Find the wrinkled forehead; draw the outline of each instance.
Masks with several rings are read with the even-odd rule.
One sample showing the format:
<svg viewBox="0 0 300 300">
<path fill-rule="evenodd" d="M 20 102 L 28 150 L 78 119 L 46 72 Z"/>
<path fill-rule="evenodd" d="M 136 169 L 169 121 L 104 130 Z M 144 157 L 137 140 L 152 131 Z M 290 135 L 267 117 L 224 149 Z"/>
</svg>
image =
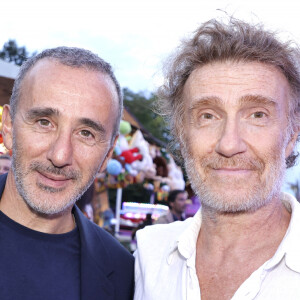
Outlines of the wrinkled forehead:
<svg viewBox="0 0 300 300">
<path fill-rule="evenodd" d="M 205 65 L 194 70 L 186 81 L 183 91 L 183 98 L 185 103 L 185 107 L 189 109 L 198 102 L 204 101 L 207 102 L 211 100 L 216 104 L 219 102 L 223 105 L 236 104 L 242 104 L 247 102 L 246 100 L 252 100 L 257 102 L 269 100 L 287 107 L 292 95 L 290 84 L 282 72 L 272 65 L 256 62 L 240 62 L 224 61 Z"/>
<path fill-rule="evenodd" d="M 107 132 L 111 132 L 118 117 L 119 105 L 119 100 L 115 85 L 109 76 L 98 71 L 70 67 L 55 61 L 44 59 L 36 64 L 28 73 L 25 77 L 22 84 L 16 116 L 25 115 L 31 111 L 45 112 L 45 110 L 55 112 L 50 114 L 64 119 L 72 121 L 73 123 L 79 119 L 89 119 L 95 122 L 101 123 L 107 130 Z"/>
<path fill-rule="evenodd" d="M 111 93 L 116 100 L 118 100 L 118 96 L 117 89 L 113 81 L 108 74 L 101 71 L 85 65 L 81 66 L 70 66 L 56 59 L 52 58 L 43 58 L 36 62 L 28 71 L 25 75 L 22 81 L 21 86 L 21 92 L 24 85 L 29 82 L 31 85 L 36 84 L 40 84 L 46 81 L 48 85 L 54 84 L 58 84 L 58 79 L 63 83 L 75 81 L 80 82 L 84 81 L 89 82 L 91 78 L 97 76 L 101 81 L 105 81 Z M 60 78 L 62 73 L 64 78 Z"/>
<path fill-rule="evenodd" d="M 39 61 L 28 71 L 21 84 L 19 96 L 17 114 L 19 108 L 26 106 L 27 108 L 34 106 L 53 104 L 53 99 L 60 97 L 61 103 L 55 102 L 62 107 L 67 101 L 69 106 L 77 98 L 82 100 L 82 105 L 98 105 L 97 101 L 111 107 L 112 111 L 119 111 L 119 96 L 115 85 L 110 76 L 101 72 L 89 69 L 78 67 L 71 67 L 63 64 L 56 60 L 46 58 Z"/>
</svg>

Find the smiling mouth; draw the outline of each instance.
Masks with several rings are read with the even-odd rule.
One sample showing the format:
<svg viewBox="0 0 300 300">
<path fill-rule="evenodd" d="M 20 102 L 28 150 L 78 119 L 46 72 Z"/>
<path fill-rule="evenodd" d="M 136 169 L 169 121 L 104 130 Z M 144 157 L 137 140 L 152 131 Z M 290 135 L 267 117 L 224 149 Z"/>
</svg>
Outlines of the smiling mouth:
<svg viewBox="0 0 300 300">
<path fill-rule="evenodd" d="M 49 174 L 45 173 L 44 173 L 38 172 L 45 177 L 48 177 L 46 178 L 56 181 L 60 181 L 69 180 L 71 179 L 64 176 L 55 175 L 50 173 Z"/>
<path fill-rule="evenodd" d="M 233 175 L 237 175 L 248 174 L 254 171 L 253 169 L 245 168 L 230 168 L 224 167 L 226 168 L 213 168 L 212 170 L 220 174 Z"/>
<path fill-rule="evenodd" d="M 61 188 L 66 186 L 72 179 L 64 176 L 48 173 L 41 172 L 37 171 L 38 175 L 38 180 L 39 184 L 40 184 L 54 188 Z"/>
</svg>

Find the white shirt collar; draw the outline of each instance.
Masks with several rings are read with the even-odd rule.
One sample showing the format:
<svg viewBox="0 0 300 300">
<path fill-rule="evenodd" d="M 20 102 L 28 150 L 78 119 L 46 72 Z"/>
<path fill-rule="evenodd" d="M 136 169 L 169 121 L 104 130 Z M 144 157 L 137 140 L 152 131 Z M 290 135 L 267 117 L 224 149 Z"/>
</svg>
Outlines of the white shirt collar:
<svg viewBox="0 0 300 300">
<path fill-rule="evenodd" d="M 285 255 L 287 266 L 300 274 L 300 243 L 296 243 L 300 238 L 300 228 L 297 223 L 300 218 L 300 205 L 294 197 L 285 193 L 281 193 L 281 199 L 286 208 L 292 213 L 290 223 L 286 233 L 275 254 L 271 259 L 266 262 L 264 268 L 269 269 L 278 264 L 283 258 Z M 178 251 L 180 255 L 184 257 L 186 260 L 190 260 L 195 255 L 196 249 L 196 244 L 202 221 L 201 209 L 200 208 L 191 220 L 189 225 L 186 229 L 177 239 L 174 243 L 170 245 L 169 254 L 167 257 L 168 264 L 171 264 L 173 259 L 174 253 Z"/>
<path fill-rule="evenodd" d="M 300 229 L 299 225 L 300 215 L 300 206 L 296 199 L 292 196 L 290 194 L 282 193 L 281 197 L 282 201 L 285 206 L 291 213 L 291 218 L 289 226 L 285 235 L 280 245 L 273 258 L 281 259 L 285 254 L 286 265 L 291 269 L 299 273 L 300 273 L 300 255 L 299 257 L 300 249 L 300 241 L 299 243 L 300 235 Z"/>
</svg>

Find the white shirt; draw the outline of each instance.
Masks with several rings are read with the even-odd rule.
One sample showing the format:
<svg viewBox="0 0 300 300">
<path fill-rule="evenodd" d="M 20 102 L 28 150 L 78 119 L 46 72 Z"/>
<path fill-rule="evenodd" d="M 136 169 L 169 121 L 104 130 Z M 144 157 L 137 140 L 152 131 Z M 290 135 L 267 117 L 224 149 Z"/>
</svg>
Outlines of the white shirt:
<svg viewBox="0 0 300 300">
<path fill-rule="evenodd" d="M 149 226 L 144 229 L 137 232 L 137 242 L 138 250 L 134 253 L 136 259 L 135 270 L 136 289 L 134 299 L 137 300 L 197 300 L 201 299 L 200 293 L 200 289 L 195 267 L 196 249 L 196 243 L 201 224 L 201 210 L 199 210 L 194 217 L 181 222 L 176 222 L 169 224 Z M 252 299 L 261 300 L 283 300 L 300 300 L 300 204 L 291 196 L 287 194 L 282 194 L 282 201 L 288 210 L 292 212 L 290 223 L 286 234 L 273 257 L 252 273 L 248 279 L 241 285 L 232 298 L 232 300 L 248 300 Z"/>
</svg>

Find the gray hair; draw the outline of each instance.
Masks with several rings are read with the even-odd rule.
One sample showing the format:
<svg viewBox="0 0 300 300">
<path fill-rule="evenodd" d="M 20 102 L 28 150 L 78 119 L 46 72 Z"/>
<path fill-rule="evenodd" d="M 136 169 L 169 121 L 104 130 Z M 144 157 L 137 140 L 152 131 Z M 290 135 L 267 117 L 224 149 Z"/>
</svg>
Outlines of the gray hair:
<svg viewBox="0 0 300 300">
<path fill-rule="evenodd" d="M 70 47 L 56 47 L 58 48 L 47 49 L 37 55 L 30 58 L 22 64 L 20 71 L 15 81 L 10 100 L 11 113 L 11 117 L 13 121 L 16 113 L 19 99 L 21 91 L 21 86 L 22 82 L 26 75 L 33 67 L 37 62 L 44 58 L 51 59 L 55 60 L 64 65 L 69 66 L 75 68 L 84 68 L 88 70 L 97 71 L 109 76 L 113 82 L 115 86 L 118 97 L 119 102 L 119 106 L 118 115 L 114 127 L 112 141 L 119 131 L 119 124 L 122 116 L 123 106 L 123 98 L 121 89 L 119 84 L 113 72 L 111 65 L 105 61 L 97 55 L 88 50 L 80 48 Z"/>
<path fill-rule="evenodd" d="M 183 145 L 184 137 L 183 117 L 184 105 L 182 97 L 184 86 L 191 73 L 197 68 L 215 62 L 233 61 L 234 62 L 259 62 L 274 66 L 283 73 L 289 84 L 291 91 L 291 101 L 289 101 L 289 125 L 288 132 L 291 136 L 299 128 L 300 116 L 300 75 L 299 71 L 300 53 L 298 46 L 290 42 L 280 42 L 275 33 L 270 31 L 266 31 L 261 24 L 252 25 L 231 17 L 227 23 L 213 19 L 201 25 L 190 39 L 183 41 L 174 54 L 169 57 L 164 66 L 164 72 L 165 82 L 158 90 L 158 94 L 159 98 L 158 102 L 159 112 L 166 120 L 169 124 L 174 140 L 171 145 L 175 153 L 181 156 L 178 150 L 178 145 Z M 293 166 L 297 157 L 296 153 L 292 153 L 286 160 L 287 167 Z"/>
</svg>

